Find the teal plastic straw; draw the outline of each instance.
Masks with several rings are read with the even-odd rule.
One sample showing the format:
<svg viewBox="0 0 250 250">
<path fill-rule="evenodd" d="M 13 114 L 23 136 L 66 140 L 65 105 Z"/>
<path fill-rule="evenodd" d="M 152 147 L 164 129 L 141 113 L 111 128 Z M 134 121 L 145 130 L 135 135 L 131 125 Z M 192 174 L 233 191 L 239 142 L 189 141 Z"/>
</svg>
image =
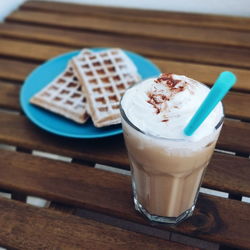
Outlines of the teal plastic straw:
<svg viewBox="0 0 250 250">
<path fill-rule="evenodd" d="M 220 74 L 209 93 L 206 98 L 196 112 L 193 117 L 185 128 L 184 130 L 184 134 L 188 136 L 191 136 L 199 127 L 216 106 L 224 97 L 232 86 L 235 84 L 236 80 L 237 80 L 235 75 L 231 72 L 229 72 L 225 71 Z"/>
</svg>

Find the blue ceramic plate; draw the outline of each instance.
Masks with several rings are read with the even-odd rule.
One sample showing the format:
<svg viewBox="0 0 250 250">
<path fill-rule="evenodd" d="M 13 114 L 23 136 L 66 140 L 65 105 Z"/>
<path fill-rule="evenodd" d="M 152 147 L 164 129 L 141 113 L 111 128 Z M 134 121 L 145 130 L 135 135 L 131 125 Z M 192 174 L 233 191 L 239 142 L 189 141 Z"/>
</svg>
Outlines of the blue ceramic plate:
<svg viewBox="0 0 250 250">
<path fill-rule="evenodd" d="M 50 82 L 65 69 L 70 59 L 79 53 L 79 51 L 73 51 L 54 58 L 46 62 L 37 68 L 28 76 L 21 89 L 20 98 L 21 106 L 28 118 L 39 127 L 47 131 L 58 135 L 75 138 L 98 138 L 110 136 L 118 134 L 122 132 L 121 125 L 115 125 L 102 128 L 95 128 L 90 118 L 85 124 L 78 124 L 59 115 L 33 105 L 29 103 L 30 98 Z M 151 77 L 158 76 L 161 72 L 153 63 L 139 55 L 128 51 L 124 51 L 136 65 L 140 75 L 144 79 Z M 90 49 L 93 51 L 99 51 L 106 50 L 103 48 Z"/>
</svg>

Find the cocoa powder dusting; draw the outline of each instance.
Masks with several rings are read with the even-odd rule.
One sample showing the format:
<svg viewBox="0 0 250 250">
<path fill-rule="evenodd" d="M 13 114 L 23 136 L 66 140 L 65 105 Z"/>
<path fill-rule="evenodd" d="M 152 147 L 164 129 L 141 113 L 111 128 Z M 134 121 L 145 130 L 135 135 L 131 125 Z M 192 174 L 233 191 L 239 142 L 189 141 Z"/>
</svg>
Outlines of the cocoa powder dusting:
<svg viewBox="0 0 250 250">
<path fill-rule="evenodd" d="M 165 82 L 165 83 L 171 91 L 175 92 L 176 93 L 182 92 L 184 90 L 187 83 L 185 82 L 184 81 L 184 86 L 182 85 L 178 87 L 175 86 L 177 85 L 182 81 L 180 80 L 173 79 L 173 74 L 171 73 L 162 73 L 155 81 L 154 79 L 155 83 L 160 83 Z"/>
<path fill-rule="evenodd" d="M 171 92 L 169 96 L 165 95 L 161 93 L 157 92 L 157 88 L 155 88 L 155 86 L 153 91 L 147 94 L 149 98 L 147 101 L 150 104 L 155 108 L 156 112 L 156 114 L 159 114 L 163 109 L 164 111 L 167 107 L 167 101 L 168 101 L 176 94 L 185 90 L 187 83 L 183 81 L 179 80 L 173 79 L 173 74 L 171 73 L 162 73 L 158 78 L 154 80 L 155 83 L 160 84 L 166 85 L 166 86 L 170 91 Z M 162 122 L 168 122 L 168 118 L 162 120 Z M 176 105 L 175 108 L 179 108 Z M 179 84 L 180 83 L 181 83 L 183 84 Z"/>
<path fill-rule="evenodd" d="M 161 110 L 162 106 L 162 104 L 166 102 L 167 101 L 169 101 L 169 99 L 166 95 L 162 94 L 148 93 L 149 100 L 147 102 L 152 105 L 153 105 L 153 106 L 156 110 L 156 114 L 159 114 Z"/>
</svg>

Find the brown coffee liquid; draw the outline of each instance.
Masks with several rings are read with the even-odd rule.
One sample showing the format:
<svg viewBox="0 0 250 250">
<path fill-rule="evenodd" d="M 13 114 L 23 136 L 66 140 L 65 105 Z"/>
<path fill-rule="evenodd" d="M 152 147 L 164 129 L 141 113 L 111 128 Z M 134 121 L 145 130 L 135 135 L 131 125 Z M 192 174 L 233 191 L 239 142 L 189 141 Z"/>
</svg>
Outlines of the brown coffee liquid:
<svg viewBox="0 0 250 250">
<path fill-rule="evenodd" d="M 203 175 L 212 155 L 216 142 L 217 138 L 207 146 L 198 151 L 191 152 L 187 154 L 182 154 L 181 149 L 175 153 L 169 151 L 161 145 L 158 140 L 155 144 L 153 140 L 144 140 L 146 137 L 137 131 L 127 125 L 124 125 L 124 135 L 128 151 L 131 164 L 138 202 L 151 214 L 166 217 L 177 217 L 193 206 Z"/>
</svg>

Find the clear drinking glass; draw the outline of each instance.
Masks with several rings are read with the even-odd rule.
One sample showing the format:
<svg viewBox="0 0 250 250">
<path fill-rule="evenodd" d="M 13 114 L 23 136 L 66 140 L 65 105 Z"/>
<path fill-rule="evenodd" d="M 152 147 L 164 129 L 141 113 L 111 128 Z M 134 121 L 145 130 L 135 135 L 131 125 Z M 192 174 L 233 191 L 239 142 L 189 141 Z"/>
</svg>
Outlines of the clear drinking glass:
<svg viewBox="0 0 250 250">
<path fill-rule="evenodd" d="M 123 109 L 121 101 L 120 109 L 121 111 L 123 132 L 130 162 L 132 177 L 132 185 L 135 209 L 152 221 L 175 224 L 192 215 L 195 205 L 204 173 L 213 153 L 223 122 L 223 116 L 212 133 L 199 141 L 190 141 L 183 139 L 168 139 L 159 137 L 145 133 L 130 122 Z"/>
</svg>

